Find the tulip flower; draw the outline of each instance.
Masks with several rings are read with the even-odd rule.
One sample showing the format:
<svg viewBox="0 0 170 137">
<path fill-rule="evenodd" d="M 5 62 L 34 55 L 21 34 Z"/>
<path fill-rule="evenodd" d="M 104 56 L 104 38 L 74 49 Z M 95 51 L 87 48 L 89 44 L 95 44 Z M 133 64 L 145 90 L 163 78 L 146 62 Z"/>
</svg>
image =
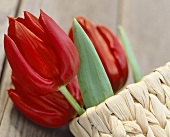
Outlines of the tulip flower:
<svg viewBox="0 0 170 137">
<path fill-rule="evenodd" d="M 50 127 L 52 128 L 62 126 L 69 123 L 76 115 L 75 111 L 70 104 L 61 93 L 62 92 L 54 92 L 41 96 L 30 96 L 25 92 L 29 92 L 29 89 L 24 88 L 24 86 L 17 82 L 13 76 L 13 83 L 15 86 L 15 90 L 12 89 L 8 90 L 9 95 L 12 100 L 17 108 L 26 116 L 33 121 L 38 124 L 46 127 Z M 76 100 L 82 105 L 82 99 L 80 93 L 79 87 L 77 83 L 77 77 L 75 77 L 72 81 L 68 83 L 67 88 Z"/>
<path fill-rule="evenodd" d="M 49 127 L 54 127 L 61 126 L 69 122 L 76 114 L 74 109 L 63 95 L 65 94 L 65 87 L 64 89 L 64 93 L 59 91 L 63 91 L 63 87 L 67 85 L 67 88 L 72 95 L 78 102 L 82 105 L 82 101 L 76 76 L 79 66 L 79 58 L 77 50 L 75 46 L 68 36 L 64 32 L 54 21 L 54 20 L 42 11 L 39 18 L 37 18 L 29 12 L 24 12 L 24 18 L 9 18 L 8 35 L 4 35 L 4 46 L 7 58 L 12 69 L 12 79 L 15 89 L 11 89 L 8 91 L 9 95 L 18 109 L 29 118 L 35 122 L 41 125 Z"/>
<path fill-rule="evenodd" d="M 25 86 L 25 88 L 30 88 L 30 94 L 35 95 L 43 95 L 52 92 L 62 86 L 67 84 L 76 74 L 78 70 L 79 66 L 79 57 L 76 48 L 72 42 L 69 38 L 55 22 L 47 15 L 41 11 L 40 17 L 38 19 L 28 12 L 24 12 L 25 17 L 24 19 L 20 18 L 13 19 L 9 18 L 8 36 L 5 41 L 5 49 L 8 60 L 12 68 L 13 73 L 19 82 Z"/>
<path fill-rule="evenodd" d="M 84 30 L 92 42 L 101 60 L 109 79 L 112 86 L 114 92 L 118 91 L 125 83 L 127 79 L 128 73 L 128 68 L 126 56 L 122 47 L 115 35 L 106 27 L 102 25 L 95 25 L 90 21 L 86 19 L 83 17 L 79 17 L 77 18 L 76 18 L 78 22 Z M 73 42 L 74 41 L 73 37 L 73 34 L 72 27 L 69 32 L 69 35 Z"/>
</svg>

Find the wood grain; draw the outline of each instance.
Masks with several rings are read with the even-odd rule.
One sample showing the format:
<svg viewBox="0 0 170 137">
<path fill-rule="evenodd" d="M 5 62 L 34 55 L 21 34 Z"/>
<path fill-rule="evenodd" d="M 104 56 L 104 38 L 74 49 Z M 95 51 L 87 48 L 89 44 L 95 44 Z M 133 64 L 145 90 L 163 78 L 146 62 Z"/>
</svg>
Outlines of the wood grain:
<svg viewBox="0 0 170 137">
<path fill-rule="evenodd" d="M 3 114 L 8 98 L 7 91 L 6 93 L 7 87 L 11 86 L 10 85 L 10 69 L 8 63 L 4 64 L 5 55 L 3 47 L 3 36 L 7 31 L 7 27 L 8 23 L 7 16 L 15 16 L 19 2 L 18 0 L 0 0 L 0 32 L 0 81 L 4 81 L 1 83 L 0 84 L 0 125 L 1 123 L 1 122 Z M 1 74 L 3 66 L 4 65 L 6 66 L 3 68 L 7 68 L 3 71 L 3 75 L 2 74 Z M 3 77 L 2 79 L 2 75 Z"/>
<path fill-rule="evenodd" d="M 28 119 L 17 110 L 13 105 L 12 101 L 9 98 L 8 103 L 6 109 L 4 113 L 4 115 L 0 129 L 0 133 L 1 137 L 37 137 L 72 137 L 72 136 L 68 128 L 68 126 L 60 127 L 62 128 L 52 129 L 44 127 L 42 127 L 34 123 L 30 120 Z"/>
<path fill-rule="evenodd" d="M 26 10 L 38 16 L 39 14 L 39 10 L 42 9 L 54 19 L 61 27 L 67 33 L 72 21 L 75 16 L 81 15 L 86 17 L 97 23 L 105 24 L 113 30 L 116 31 L 117 20 L 118 10 L 118 4 L 119 6 L 118 0 L 104 0 L 106 1 L 100 0 L 87 1 L 81 0 L 52 0 L 48 1 L 44 0 L 45 1 L 39 0 L 22 0 L 19 9 L 18 16 L 23 16 L 23 10 Z M 0 137 L 34 137 L 72 137 L 67 125 L 63 127 L 54 129 L 50 129 L 42 127 L 34 123 L 21 114 L 13 105 L 12 100 L 8 99 L 6 89 L 8 89 L 11 85 L 10 79 L 10 75 L 11 71 L 9 66 L 7 63 L 4 73 L 1 85 L 2 85 L 1 90 L 1 95 L 2 101 L 2 106 L 0 108 L 1 119 L 0 132 Z"/>
<path fill-rule="evenodd" d="M 17 10 L 18 2 L 20 0 L 0 0 L 0 76 L 1 78 L 1 73 L 3 66 L 5 56 L 4 52 L 3 43 L 3 36 L 7 31 L 7 25 L 8 23 L 7 16 L 15 16 L 15 14 Z"/>
<path fill-rule="evenodd" d="M 170 9 L 169 7 L 170 1 L 166 0 L 162 1 L 156 0 L 158 1 L 152 0 L 143 0 L 139 1 L 135 0 L 129 0 L 127 1 L 123 0 L 123 8 L 121 18 L 121 22 L 125 29 L 130 40 L 135 53 L 140 65 L 142 70 L 143 70 L 144 75 L 149 73 L 150 72 L 155 68 L 156 68 L 169 61 L 170 61 L 170 37 Z"/>
<path fill-rule="evenodd" d="M 71 26 L 73 18 L 77 17 L 78 16 L 83 16 L 89 19 L 95 23 L 100 24 L 104 24 L 110 28 L 114 31 L 116 31 L 117 25 L 117 21 L 118 9 L 119 4 L 118 0 L 104 0 L 106 1 L 98 0 L 89 1 L 81 0 L 71 0 L 73 1 L 67 0 L 52 0 L 48 1 L 36 0 L 37 1 L 31 0 L 24 0 L 22 2 L 19 14 L 19 16 L 22 16 L 23 14 L 22 10 L 26 10 L 31 12 L 38 16 L 39 14 L 39 10 L 41 9 L 51 16 L 59 25 L 63 30 L 67 33 L 69 29 Z"/>
<path fill-rule="evenodd" d="M 8 99 L 7 89 L 8 89 L 12 86 L 10 77 L 11 75 L 11 71 L 10 67 L 8 63 L 6 63 L 4 68 L 2 82 L 0 86 L 0 126 L 1 124 L 1 123 L 4 113 L 7 103 Z"/>
</svg>

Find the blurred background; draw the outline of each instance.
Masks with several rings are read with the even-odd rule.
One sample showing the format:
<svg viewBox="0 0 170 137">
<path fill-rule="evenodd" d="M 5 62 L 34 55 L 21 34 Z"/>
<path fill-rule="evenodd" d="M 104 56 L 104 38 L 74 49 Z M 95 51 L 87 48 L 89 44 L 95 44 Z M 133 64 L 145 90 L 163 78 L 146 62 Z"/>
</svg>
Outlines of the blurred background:
<svg viewBox="0 0 170 137">
<path fill-rule="evenodd" d="M 18 16 L 23 16 L 23 11 L 25 10 L 29 11 L 39 17 L 39 10 L 41 9 L 44 11 L 56 21 L 63 30 L 67 33 L 72 23 L 73 18 L 79 16 L 84 16 L 92 21 L 97 24 L 103 24 L 107 26 L 117 35 L 117 27 L 120 23 L 123 26 L 128 36 L 131 43 L 137 59 L 142 70 L 144 75 L 145 75 L 152 71 L 153 69 L 165 64 L 166 62 L 170 61 L 170 13 L 169 15 L 170 10 L 169 6 L 170 2 L 169 0 L 160 1 L 162 0 L 127 0 L 81 0 L 0 0 L 0 73 L 1 75 L 0 80 L 1 84 L 0 91 L 0 136 L 3 137 L 47 137 L 51 137 L 55 136 L 60 137 L 72 136 L 69 131 L 67 126 L 56 130 L 43 128 L 33 123 L 27 119 L 14 108 L 11 102 L 8 98 L 6 94 L 6 90 L 9 86 L 11 84 L 10 79 L 10 68 L 4 60 L 5 58 L 3 47 L 3 36 L 7 29 L 7 16 L 17 17 Z M 127 84 L 134 82 L 132 80 L 131 72 Z"/>
</svg>

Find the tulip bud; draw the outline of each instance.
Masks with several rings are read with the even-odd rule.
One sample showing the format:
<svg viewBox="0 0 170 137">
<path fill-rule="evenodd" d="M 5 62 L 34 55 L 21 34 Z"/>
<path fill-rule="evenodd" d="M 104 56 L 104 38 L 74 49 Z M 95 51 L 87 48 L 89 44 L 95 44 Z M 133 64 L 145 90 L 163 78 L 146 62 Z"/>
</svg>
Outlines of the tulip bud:
<svg viewBox="0 0 170 137">
<path fill-rule="evenodd" d="M 128 68 L 126 56 L 122 47 L 115 35 L 106 27 L 102 25 L 98 26 L 100 25 L 95 26 L 92 22 L 88 20 L 83 17 L 80 17 L 76 18 L 78 22 L 84 30 L 92 42 L 101 60 L 109 79 L 112 86 L 114 92 L 116 92 L 122 87 L 123 87 L 127 79 L 128 73 Z M 72 27 L 69 32 L 69 35 L 73 42 L 74 41 L 73 37 L 73 34 Z"/>
<path fill-rule="evenodd" d="M 4 35 L 4 46 L 7 58 L 12 69 L 12 79 L 15 89 L 10 89 L 8 92 L 16 107 L 24 114 L 29 118 L 35 122 L 41 125 L 48 127 L 56 127 L 61 126 L 69 122 L 75 115 L 75 111 L 70 104 L 62 94 L 58 91 L 60 87 L 67 85 L 68 90 L 79 103 L 82 104 L 82 100 L 76 75 L 79 67 L 79 58 L 77 50 L 75 46 L 68 36 L 64 32 L 48 15 L 41 11 L 39 19 L 37 18 L 29 12 L 24 12 L 24 18 L 9 18 L 8 35 Z"/>
<path fill-rule="evenodd" d="M 60 27 L 47 15 L 41 11 L 39 19 L 34 16 L 28 12 L 24 12 L 25 17 L 24 19 L 20 18 L 13 19 L 9 18 L 8 36 L 5 36 L 4 44 L 5 48 L 6 55 L 11 66 L 13 73 L 19 82 L 25 86 L 25 88 L 30 88 L 30 94 L 35 95 L 43 95 L 52 92 L 62 86 L 67 84 L 76 74 L 78 70 L 79 66 L 79 58 L 77 50 L 73 43 Z"/>
</svg>

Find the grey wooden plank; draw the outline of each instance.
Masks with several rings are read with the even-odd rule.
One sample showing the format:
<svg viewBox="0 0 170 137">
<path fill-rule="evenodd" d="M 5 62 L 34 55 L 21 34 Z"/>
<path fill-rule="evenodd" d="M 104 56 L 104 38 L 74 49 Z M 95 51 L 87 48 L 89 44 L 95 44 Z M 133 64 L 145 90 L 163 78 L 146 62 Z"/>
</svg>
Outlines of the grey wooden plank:
<svg viewBox="0 0 170 137">
<path fill-rule="evenodd" d="M 8 32 L 7 31 L 7 27 L 8 23 L 7 16 L 15 16 L 16 11 L 18 4 L 18 0 L 0 0 L 0 16 L 1 14 L 0 19 L 0 75 L 1 77 L 1 73 L 3 66 L 3 64 L 5 56 L 3 46 L 3 37 L 4 33 Z M 10 86 L 10 72 L 9 67 L 6 67 L 9 69 L 5 70 L 4 74 L 6 75 L 3 82 L 3 86 L 1 83 L 0 90 L 0 124 L 1 122 L 1 121 L 3 114 L 7 101 L 8 95 L 7 97 L 7 92 L 2 92 L 7 90 L 7 86 Z M 7 63 L 6 66 L 8 66 L 9 65 Z"/>
<path fill-rule="evenodd" d="M 82 15 L 94 21 L 94 22 L 104 24 L 108 26 L 113 30 L 115 31 L 116 29 L 117 20 L 118 0 L 104 0 L 106 1 L 100 0 L 87 1 L 81 0 L 72 0 L 70 3 L 70 0 L 52 0 L 48 1 L 36 0 L 22 0 L 18 15 L 22 16 L 23 14 L 22 10 L 26 10 L 31 12 L 38 16 L 39 14 L 39 9 L 42 9 L 52 17 L 65 31 L 66 32 L 68 32 L 68 30 L 71 25 L 73 18 L 79 15 Z M 63 127 L 54 129 L 50 129 L 42 127 L 32 122 L 21 114 L 13 105 L 12 101 L 9 99 L 4 112 L 3 113 L 2 121 L 0 127 L 0 133 L 1 137 L 57 137 L 72 137 L 71 133 L 69 131 L 68 126 Z M 10 67 L 8 66 L 7 65 L 7 70 L 5 74 L 4 75 L 5 79 L 3 79 L 2 84 L 4 86 L 2 90 L 3 93 L 6 93 L 6 89 L 11 86 L 10 85 L 11 81 L 9 80 L 5 80 L 7 76 L 10 80 L 9 76 L 10 71 Z"/>
<path fill-rule="evenodd" d="M 140 0 L 142 1 L 134 0 L 129 0 L 127 1 L 123 0 L 123 9 L 121 17 L 121 22 L 125 29 L 128 35 L 131 42 L 133 48 L 136 54 L 136 56 L 143 71 L 144 75 L 149 73 L 153 69 L 158 67 L 167 62 L 170 61 L 170 53 L 169 55 L 170 47 L 170 15 L 170 11 L 169 4 L 170 6 L 170 1 L 166 0 L 162 1 L 158 0 L 157 1 L 153 0 Z"/>
<path fill-rule="evenodd" d="M 117 25 L 117 16 L 118 12 L 117 12 L 119 8 L 118 7 L 119 3 L 118 0 L 104 0 L 106 1 L 98 0 L 89 1 L 81 0 L 72 0 L 71 2 L 68 0 L 59 0 L 43 1 L 39 0 L 35 1 L 31 0 L 30 1 L 26 0 L 23 0 L 24 2 L 25 3 L 21 5 L 21 9 L 19 13 L 19 15 L 22 15 L 22 11 L 25 10 L 27 10 L 34 13 L 38 16 L 39 14 L 39 9 L 41 9 L 43 10 L 53 18 L 61 27 L 65 32 L 67 32 L 71 25 L 72 19 L 78 16 L 82 16 L 86 17 L 96 23 L 100 24 L 104 24 L 106 25 L 114 31 L 116 31 Z M 34 4 L 31 3 L 35 2 L 34 3 Z M 32 6 L 27 6 L 30 5 Z"/>
<path fill-rule="evenodd" d="M 8 105 L 7 105 L 5 113 L 3 119 L 2 124 L 0 128 L 0 133 L 1 137 L 72 137 L 72 136 L 68 128 L 68 126 L 60 127 L 62 128 L 52 129 L 44 127 L 42 127 L 34 123 L 30 120 L 28 119 L 17 110 L 13 105 L 12 101 L 10 100 L 8 100 Z"/>
<path fill-rule="evenodd" d="M 11 70 L 8 63 L 6 63 L 4 72 L 2 73 L 4 73 L 3 78 L 3 82 L 1 83 L 0 90 L 0 126 L 1 124 L 2 118 L 4 114 L 5 109 L 7 104 L 8 98 L 7 89 L 11 87 L 12 86 L 10 76 L 11 78 Z"/>
<path fill-rule="evenodd" d="M 0 75 L 1 77 L 1 73 L 3 66 L 3 64 L 5 56 L 3 46 L 3 36 L 5 32 L 6 34 L 7 28 L 7 23 L 8 25 L 7 21 L 8 23 L 7 18 L 7 16 L 14 16 L 17 8 L 18 2 L 18 0 L 0 0 Z"/>
</svg>

